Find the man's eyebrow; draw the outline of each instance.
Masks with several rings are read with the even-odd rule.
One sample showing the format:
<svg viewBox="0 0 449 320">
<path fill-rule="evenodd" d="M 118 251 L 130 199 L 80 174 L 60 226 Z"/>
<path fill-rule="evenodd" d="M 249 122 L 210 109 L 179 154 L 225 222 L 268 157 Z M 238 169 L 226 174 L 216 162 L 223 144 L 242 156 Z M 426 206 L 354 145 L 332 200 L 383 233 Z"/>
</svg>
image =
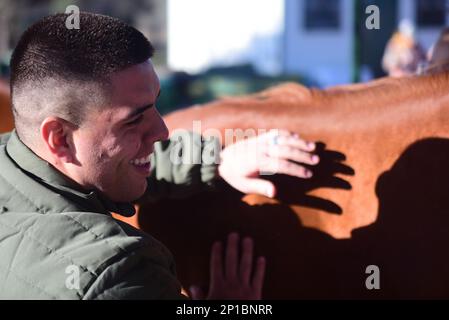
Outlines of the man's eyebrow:
<svg viewBox="0 0 449 320">
<path fill-rule="evenodd" d="M 153 107 L 155 103 L 151 103 L 151 104 L 146 105 L 142 107 L 140 107 L 132 111 L 129 115 L 125 117 L 122 121 L 125 122 L 128 120 L 130 120 L 135 117 L 146 111 L 146 110 L 151 108 Z M 159 92 L 157 96 L 157 99 L 160 95 L 161 91 L 159 89 Z"/>
<path fill-rule="evenodd" d="M 153 104 L 149 104 L 145 106 L 138 108 L 134 110 L 127 116 L 121 121 L 125 121 L 130 120 L 135 117 L 141 114 L 147 110 L 148 109 L 152 108 L 154 106 L 154 102 Z"/>
</svg>

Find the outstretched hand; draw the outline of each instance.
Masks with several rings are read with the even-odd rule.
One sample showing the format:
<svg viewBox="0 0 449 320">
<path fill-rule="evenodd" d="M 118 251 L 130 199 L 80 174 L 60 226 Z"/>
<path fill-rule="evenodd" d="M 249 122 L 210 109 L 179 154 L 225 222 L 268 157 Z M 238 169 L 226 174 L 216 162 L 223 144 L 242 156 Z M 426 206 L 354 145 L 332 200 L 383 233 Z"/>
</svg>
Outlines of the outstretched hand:
<svg viewBox="0 0 449 320">
<path fill-rule="evenodd" d="M 241 241 L 242 245 L 242 255 L 239 254 L 239 245 L 240 243 L 238 234 L 232 232 L 228 237 L 224 264 L 223 261 L 223 250 L 222 245 L 219 241 L 213 244 L 210 263 L 210 285 L 207 297 L 197 285 L 190 288 L 190 294 L 193 299 L 225 300 L 229 299 L 236 300 L 260 300 L 262 296 L 262 290 L 266 265 L 265 258 L 259 257 L 256 261 L 255 267 L 253 269 L 253 254 L 254 246 L 252 238 L 245 238 Z"/>
<path fill-rule="evenodd" d="M 274 197 L 276 193 L 276 188 L 271 182 L 260 178 L 261 175 L 280 174 L 284 174 L 305 179 L 312 177 L 312 172 L 299 163 L 315 166 L 319 161 L 319 157 L 311 153 L 315 150 L 315 143 L 303 141 L 299 136 L 283 130 L 272 130 L 267 133 L 251 138 L 239 141 L 223 149 L 221 153 L 221 162 L 218 168 L 219 175 L 228 183 L 236 189 L 244 193 L 252 193 L 264 195 L 268 197 Z"/>
</svg>

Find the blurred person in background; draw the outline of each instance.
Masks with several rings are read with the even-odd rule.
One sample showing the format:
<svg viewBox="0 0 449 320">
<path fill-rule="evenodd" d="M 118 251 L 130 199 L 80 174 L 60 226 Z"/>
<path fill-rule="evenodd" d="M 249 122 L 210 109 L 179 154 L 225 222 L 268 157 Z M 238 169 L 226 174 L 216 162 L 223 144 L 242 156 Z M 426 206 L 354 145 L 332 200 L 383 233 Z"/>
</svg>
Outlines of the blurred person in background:
<svg viewBox="0 0 449 320">
<path fill-rule="evenodd" d="M 388 42 L 386 47 L 382 61 L 382 66 L 385 72 L 391 77 L 400 77 L 409 76 L 417 74 L 421 65 L 425 63 L 426 57 L 424 50 L 414 37 L 414 29 L 412 25 L 406 21 L 403 21 L 400 26 L 398 31 L 394 33 Z"/>
</svg>

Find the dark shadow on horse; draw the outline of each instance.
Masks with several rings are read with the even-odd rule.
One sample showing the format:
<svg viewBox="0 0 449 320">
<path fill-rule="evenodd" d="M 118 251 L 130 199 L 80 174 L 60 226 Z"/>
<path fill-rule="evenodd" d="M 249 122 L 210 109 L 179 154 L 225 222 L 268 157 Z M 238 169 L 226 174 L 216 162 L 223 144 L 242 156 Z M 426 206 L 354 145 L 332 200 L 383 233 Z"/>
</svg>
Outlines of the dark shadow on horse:
<svg viewBox="0 0 449 320">
<path fill-rule="evenodd" d="M 344 208 L 325 199 L 307 199 L 307 191 L 323 185 L 329 187 L 351 189 L 350 185 L 342 179 L 332 180 L 335 173 L 356 174 L 349 165 L 341 164 L 345 156 L 337 151 L 321 150 L 322 170 L 316 169 L 317 177 L 307 183 L 287 177 L 279 176 L 272 177 L 278 186 L 280 204 L 249 205 L 241 200 L 241 194 L 224 184 L 217 191 L 200 194 L 187 199 L 168 199 L 155 203 L 142 203 L 138 222 L 142 228 L 167 245 L 174 255 L 177 264 L 178 276 L 185 288 L 194 283 L 207 285 L 210 248 L 214 240 L 224 240 L 229 232 L 237 231 L 242 235 L 254 237 L 256 245 L 256 254 L 267 257 L 267 271 L 264 292 L 264 299 L 348 299 L 433 298 L 449 298 L 449 180 L 449 139 L 428 138 L 410 145 L 402 154 L 390 169 L 379 176 L 374 190 L 379 200 L 379 210 L 377 220 L 371 225 L 354 230 L 350 239 L 338 240 L 320 231 L 304 227 L 289 205 L 299 204 L 325 210 L 331 214 L 340 214 Z M 365 271 L 368 265 L 377 265 L 380 271 L 380 289 L 368 290 L 364 284 L 369 275 Z"/>
</svg>

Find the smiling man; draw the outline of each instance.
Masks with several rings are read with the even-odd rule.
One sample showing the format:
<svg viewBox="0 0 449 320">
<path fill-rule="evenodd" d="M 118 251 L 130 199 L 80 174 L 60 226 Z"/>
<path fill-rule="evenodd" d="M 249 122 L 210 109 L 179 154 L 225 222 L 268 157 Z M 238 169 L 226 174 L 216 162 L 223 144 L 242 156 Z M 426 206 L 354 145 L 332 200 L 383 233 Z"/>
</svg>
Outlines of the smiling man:
<svg viewBox="0 0 449 320">
<path fill-rule="evenodd" d="M 168 140 L 168 131 L 156 108 L 156 102 L 160 92 L 160 84 L 151 62 L 153 48 L 147 39 L 137 30 L 114 18 L 81 12 L 79 29 L 65 29 L 66 14 L 58 14 L 44 18 L 29 28 L 20 39 L 11 59 L 11 91 L 16 130 L 0 138 L 0 298 L 25 299 L 182 299 L 172 256 L 164 246 L 149 235 L 111 217 L 111 211 L 127 216 L 134 214 L 133 201 L 145 195 L 155 198 L 206 191 L 221 179 L 242 192 L 253 192 L 273 196 L 276 191 L 271 183 L 256 176 L 258 172 L 273 169 L 275 163 L 277 172 L 305 178 L 311 174 L 295 161 L 312 165 L 318 162 L 310 153 L 314 146 L 285 131 L 276 136 L 276 145 L 268 143 L 274 137 L 269 134 L 237 143 L 221 151 L 221 163 L 172 163 L 169 151 L 180 142 Z M 264 258 L 253 264 L 253 242 L 247 238 L 242 241 L 240 255 L 238 235 L 233 234 L 229 236 L 226 253 L 219 242 L 213 246 L 211 260 L 211 287 L 207 298 L 260 298 L 265 266 Z M 188 138 L 181 140 L 181 151 L 202 154 L 217 144 L 216 140 L 199 141 Z M 264 164 L 247 161 L 243 156 L 249 151 L 259 152 L 268 148 L 277 152 L 264 152 Z M 203 297 L 197 290 L 192 290 L 193 298 Z"/>
</svg>

